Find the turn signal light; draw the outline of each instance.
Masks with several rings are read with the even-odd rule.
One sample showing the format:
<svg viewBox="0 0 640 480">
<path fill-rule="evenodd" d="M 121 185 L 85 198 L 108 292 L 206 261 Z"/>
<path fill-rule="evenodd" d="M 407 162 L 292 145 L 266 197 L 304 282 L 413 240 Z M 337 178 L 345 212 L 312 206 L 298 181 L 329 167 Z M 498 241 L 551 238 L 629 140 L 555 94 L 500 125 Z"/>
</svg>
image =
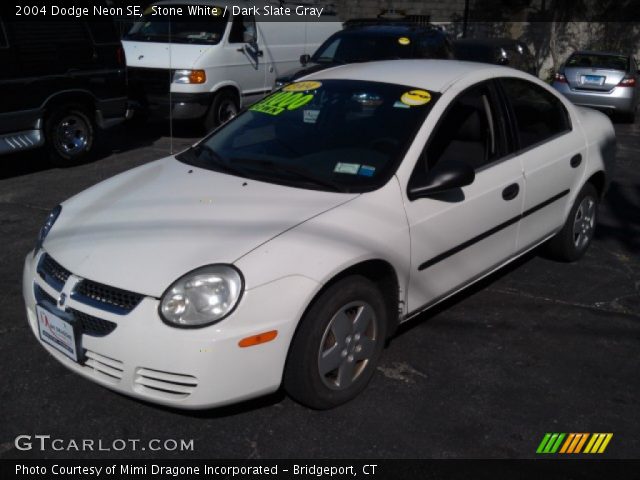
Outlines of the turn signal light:
<svg viewBox="0 0 640 480">
<path fill-rule="evenodd" d="M 206 75 L 204 70 L 192 70 L 189 76 L 190 83 L 195 84 L 201 84 L 206 82 Z"/>
<path fill-rule="evenodd" d="M 248 337 L 241 340 L 238 342 L 239 347 L 244 348 L 253 346 L 269 342 L 275 339 L 277 335 L 277 330 L 270 331 Z"/>
</svg>

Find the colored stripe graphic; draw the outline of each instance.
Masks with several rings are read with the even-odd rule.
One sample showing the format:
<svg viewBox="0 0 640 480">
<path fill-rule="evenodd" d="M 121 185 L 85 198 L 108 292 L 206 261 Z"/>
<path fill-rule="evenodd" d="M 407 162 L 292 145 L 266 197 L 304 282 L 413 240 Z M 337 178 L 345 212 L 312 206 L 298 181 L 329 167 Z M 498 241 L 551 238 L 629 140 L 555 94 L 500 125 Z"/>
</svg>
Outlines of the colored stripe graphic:
<svg viewBox="0 0 640 480">
<path fill-rule="evenodd" d="M 546 433 L 538 447 L 535 453 L 553 454 L 557 451 L 560 445 L 566 434 L 564 433 Z"/>
<path fill-rule="evenodd" d="M 613 435 L 612 433 L 594 433 L 591 438 L 584 452 L 585 453 L 595 454 L 597 453 L 599 454 L 604 452 L 610 441 Z"/>
<path fill-rule="evenodd" d="M 613 436 L 613 433 L 571 433 L 567 434 L 563 433 L 546 433 L 539 445 L 536 451 L 537 454 L 578 454 L 582 453 L 589 454 L 600 454 L 604 452 Z"/>
</svg>

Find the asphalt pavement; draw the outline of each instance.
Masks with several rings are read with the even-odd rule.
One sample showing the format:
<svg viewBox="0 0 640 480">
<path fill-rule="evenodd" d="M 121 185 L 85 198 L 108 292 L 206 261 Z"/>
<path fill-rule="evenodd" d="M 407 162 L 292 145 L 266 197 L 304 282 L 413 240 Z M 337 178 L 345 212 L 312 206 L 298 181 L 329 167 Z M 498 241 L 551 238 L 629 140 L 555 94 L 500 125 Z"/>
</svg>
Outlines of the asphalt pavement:
<svg viewBox="0 0 640 480">
<path fill-rule="evenodd" d="M 535 457 L 535 451 L 545 432 L 613 432 L 605 458 L 640 458 L 640 125 L 616 124 L 618 151 L 616 176 L 603 204 L 596 238 L 585 257 L 575 264 L 556 263 L 534 252 L 402 328 L 386 349 L 377 372 L 369 387 L 356 400 L 331 411 L 315 412 L 297 404 L 281 393 L 233 406 L 199 412 L 179 411 L 148 404 L 111 392 L 68 371 L 42 349 L 28 328 L 21 293 L 21 267 L 49 210 L 63 200 L 108 177 L 181 149 L 195 140 L 190 126 L 178 128 L 172 140 L 163 125 L 119 127 L 108 134 L 98 161 L 65 170 L 48 166 L 41 151 L 3 157 L 0 177 L 0 458 L 462 458 Z M 50 435 L 60 447 L 84 439 L 101 440 L 105 449 L 119 439 L 141 439 L 140 448 L 108 451 L 41 450 L 35 440 L 31 450 L 17 450 L 14 439 L 20 435 Z M 151 439 L 193 442 L 191 451 L 152 451 L 145 447 Z"/>
</svg>

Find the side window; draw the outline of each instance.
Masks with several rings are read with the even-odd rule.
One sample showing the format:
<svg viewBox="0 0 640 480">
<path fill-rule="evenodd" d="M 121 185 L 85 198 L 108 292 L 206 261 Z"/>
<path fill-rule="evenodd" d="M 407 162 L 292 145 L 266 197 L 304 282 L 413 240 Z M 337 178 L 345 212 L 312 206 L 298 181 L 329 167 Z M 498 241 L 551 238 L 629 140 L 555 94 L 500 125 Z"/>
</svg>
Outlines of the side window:
<svg viewBox="0 0 640 480">
<path fill-rule="evenodd" d="M 502 78 L 500 82 L 511 105 L 515 118 L 521 149 L 537 144 L 571 129 L 570 121 L 563 103 L 552 94 L 541 87 L 525 80 L 512 78 Z"/>
<path fill-rule="evenodd" d="M 255 20 L 254 16 L 245 16 L 239 15 L 234 17 L 229 37 L 229 43 L 253 43 L 257 41 L 257 32 Z"/>
<path fill-rule="evenodd" d="M 487 84 L 483 83 L 465 91 L 453 101 L 442 117 L 430 139 L 424 155 L 426 163 L 425 168 L 426 172 L 436 165 L 451 162 L 465 162 L 476 170 L 502 157 L 505 153 L 505 149 L 498 116 L 492 100 L 493 96 Z"/>
</svg>

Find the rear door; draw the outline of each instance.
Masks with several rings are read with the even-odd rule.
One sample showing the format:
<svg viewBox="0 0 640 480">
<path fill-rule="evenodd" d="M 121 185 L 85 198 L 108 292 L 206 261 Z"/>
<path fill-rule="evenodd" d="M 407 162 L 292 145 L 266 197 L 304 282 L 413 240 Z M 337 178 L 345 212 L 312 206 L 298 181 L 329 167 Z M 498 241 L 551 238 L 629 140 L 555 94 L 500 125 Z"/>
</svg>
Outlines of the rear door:
<svg viewBox="0 0 640 480">
<path fill-rule="evenodd" d="M 523 211 L 516 250 L 524 250 L 548 236 L 563 225 L 570 199 L 576 192 L 585 167 L 586 152 L 584 138 L 578 126 L 573 126 L 567 110 L 561 100 L 555 95 L 541 86 L 527 80 L 518 78 L 502 78 L 497 81 L 506 97 L 515 129 L 517 152 L 517 157 L 521 162 L 526 182 Z"/>
</svg>

